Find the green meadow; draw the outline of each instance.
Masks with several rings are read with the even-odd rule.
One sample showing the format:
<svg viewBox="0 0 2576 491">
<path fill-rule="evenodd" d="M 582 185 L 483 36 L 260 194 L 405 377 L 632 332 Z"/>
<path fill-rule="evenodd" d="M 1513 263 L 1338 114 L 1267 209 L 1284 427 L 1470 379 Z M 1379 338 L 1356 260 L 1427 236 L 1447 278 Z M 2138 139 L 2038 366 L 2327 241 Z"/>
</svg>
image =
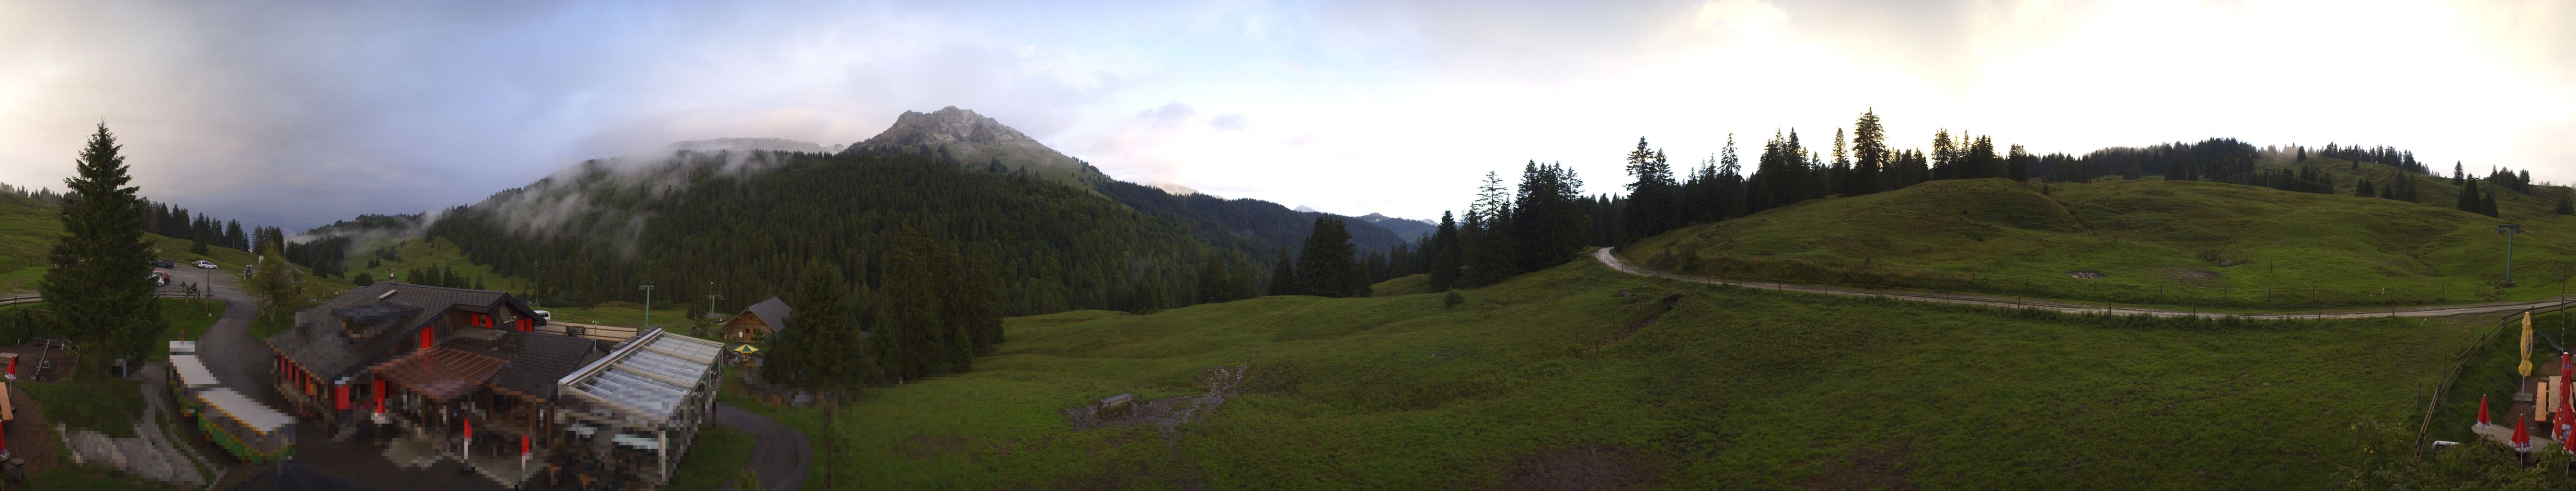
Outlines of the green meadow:
<svg viewBox="0 0 2576 491">
<path fill-rule="evenodd" d="M 1733 220 L 1679 229 L 1618 250 L 1623 259 L 1653 269 L 1713 277 L 1835 283 L 2176 306 L 2352 308 L 2558 298 L 2576 270 L 2576 217 L 2552 214 L 2557 187 L 2535 187 L 2535 196 L 2500 193 L 2501 219 L 2459 211 L 2450 206 L 2458 190 L 2445 179 L 2421 178 L 2425 204 L 2352 196 L 2349 164 L 2328 164 L 2344 183 L 2345 194 L 2296 193 L 2260 187 L 2191 181 L 2110 180 L 2088 183 L 2018 183 L 1999 179 L 1933 181 L 1900 190 L 1856 197 L 1813 200 Z M 2507 242 L 2495 227 L 2510 222 L 2525 228 L 2512 245 L 2515 288 L 2504 288 Z M 2391 168 L 2367 163 L 2361 167 L 2384 183 Z M 2079 272 L 2100 273 L 2098 278 L 2076 278 Z"/>
<path fill-rule="evenodd" d="M 1366 298 L 1268 297 L 1137 315 L 1086 310 L 1009 320 L 1007 342 L 965 374 L 865 390 L 838 409 L 765 407 L 729 391 L 725 396 L 814 435 L 818 455 L 806 489 L 1548 489 L 1609 485 L 1687 489 L 1860 488 L 1999 489 L 2305 489 L 2326 487 L 2342 466 L 2358 462 L 2359 420 L 2411 424 L 2422 416 L 2418 387 L 2430 387 L 2483 326 L 2415 320 L 2250 323 L 2077 316 L 1785 293 L 1630 276 L 1580 261 L 1466 292 L 1466 303 L 1444 309 L 1440 293 Z M 1205 376 L 1218 367 L 1249 367 L 1231 399 L 1169 432 L 1147 424 L 1076 430 L 1065 410 L 1120 392 L 1148 400 L 1206 393 Z"/>
</svg>

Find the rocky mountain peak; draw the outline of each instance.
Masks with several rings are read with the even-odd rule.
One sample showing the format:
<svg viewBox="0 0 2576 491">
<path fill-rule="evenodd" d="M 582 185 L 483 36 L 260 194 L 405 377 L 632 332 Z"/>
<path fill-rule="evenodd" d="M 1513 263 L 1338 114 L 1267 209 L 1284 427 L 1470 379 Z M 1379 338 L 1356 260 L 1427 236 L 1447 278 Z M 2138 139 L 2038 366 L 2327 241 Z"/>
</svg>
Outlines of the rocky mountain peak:
<svg viewBox="0 0 2576 491">
<path fill-rule="evenodd" d="M 1021 172 L 1078 183 L 1107 179 L 1098 170 L 1085 163 L 1049 148 L 1033 138 L 992 118 L 953 106 L 947 106 L 932 112 L 905 111 L 885 132 L 848 147 L 844 152 L 917 152 L 931 155 L 956 164 L 980 169 L 997 164 L 1009 172 Z"/>
</svg>

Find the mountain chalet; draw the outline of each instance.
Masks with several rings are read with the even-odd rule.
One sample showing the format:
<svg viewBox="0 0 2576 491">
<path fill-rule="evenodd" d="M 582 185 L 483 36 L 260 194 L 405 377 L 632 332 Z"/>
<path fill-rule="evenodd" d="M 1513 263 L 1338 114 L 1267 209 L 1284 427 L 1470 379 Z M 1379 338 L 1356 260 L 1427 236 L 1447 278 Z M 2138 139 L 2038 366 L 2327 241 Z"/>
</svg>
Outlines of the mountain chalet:
<svg viewBox="0 0 2576 491">
<path fill-rule="evenodd" d="M 656 489 L 669 481 L 670 473 L 711 417 L 724 344 L 652 329 L 615 343 L 537 331 L 546 321 L 520 300 L 501 292 L 385 282 L 357 288 L 298 314 L 292 328 L 264 340 L 276 352 L 276 388 L 306 420 L 345 432 L 432 441 L 446 458 L 470 462 L 501 460 L 517 463 L 524 448 L 538 469 L 485 472 L 499 480 L 600 483 L 623 489 Z"/>
</svg>

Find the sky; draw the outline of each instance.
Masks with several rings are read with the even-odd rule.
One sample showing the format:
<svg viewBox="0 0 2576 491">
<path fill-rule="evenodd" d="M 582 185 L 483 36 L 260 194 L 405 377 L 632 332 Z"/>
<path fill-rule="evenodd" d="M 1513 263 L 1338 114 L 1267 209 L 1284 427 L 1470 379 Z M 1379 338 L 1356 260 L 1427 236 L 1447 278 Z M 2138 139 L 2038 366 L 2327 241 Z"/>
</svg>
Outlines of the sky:
<svg viewBox="0 0 2576 491">
<path fill-rule="evenodd" d="M 634 153 L 679 140 L 772 136 L 834 145 L 854 143 L 882 131 L 899 113 L 959 106 L 997 119 L 1121 179 L 1346 213 L 1428 218 L 1464 207 L 1485 171 L 1511 176 L 1525 161 L 1558 162 L 1575 169 L 1593 193 L 1620 192 L 1623 156 L 1641 137 L 1687 166 L 1718 152 L 1731 134 L 1743 148 L 1788 129 L 1815 143 L 1874 109 L 1899 148 L 1926 148 L 1935 129 L 1966 130 L 2045 153 L 2231 136 L 2260 145 L 2356 143 L 2413 149 L 2421 160 L 2528 169 L 2541 181 L 2576 182 L 2576 35 L 2576 4 L 2560 1 L 1832 1 L 1744 0 L 1622 2 L 1404 1 L 1305 2 L 390 2 L 0 2 L 0 183 L 60 189 L 85 136 L 102 120 L 118 135 L 144 195 L 204 212 L 297 231 L 364 213 L 409 213 L 462 204 L 541 178 L 582 159 Z"/>
</svg>

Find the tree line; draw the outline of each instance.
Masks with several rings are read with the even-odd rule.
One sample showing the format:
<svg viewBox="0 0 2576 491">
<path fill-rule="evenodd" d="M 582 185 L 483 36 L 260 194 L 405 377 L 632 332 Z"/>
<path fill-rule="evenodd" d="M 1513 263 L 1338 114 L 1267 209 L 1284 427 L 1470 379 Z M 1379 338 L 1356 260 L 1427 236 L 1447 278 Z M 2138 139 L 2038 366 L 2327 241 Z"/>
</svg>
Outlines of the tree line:
<svg viewBox="0 0 2576 491">
<path fill-rule="evenodd" d="M 2309 162 L 2310 156 L 2347 160 L 2359 180 L 2352 191 L 2361 196 L 2420 202 L 2419 177 L 2428 171 L 2412 152 L 2388 146 L 2259 147 L 2231 138 L 2100 149 L 2082 154 L 2033 154 L 2020 145 L 2000 144 L 1991 136 L 1937 129 L 1928 150 L 1892 148 L 1880 117 L 1871 109 L 1857 116 L 1849 133 L 1837 127 L 1827 149 L 1816 149 L 1795 130 L 1776 131 L 1762 146 L 1748 175 L 1739 157 L 1735 135 L 1727 135 L 1723 149 L 1690 169 L 1676 173 L 1666 152 L 1642 138 L 1624 154 L 1625 194 L 1583 197 L 1573 171 L 1554 164 L 1527 163 L 1516 193 L 1490 172 L 1478 187 L 1477 197 L 1464 214 L 1445 213 L 1435 231 L 1390 251 L 1383 268 L 1364 258 L 1373 280 L 1426 272 L 1433 289 L 1481 286 L 1569 259 L 1583 247 L 1622 244 L 1692 224 L 1720 221 L 1827 196 L 1857 196 L 1904 188 L 1930 180 L 1999 178 L 2017 181 L 2078 182 L 2108 177 L 2212 181 L 2313 193 L 2339 193 L 2333 167 Z M 2494 189 L 2532 194 L 2529 172 L 2496 169 L 2483 179 L 2467 179 L 2464 169 L 2455 169 L 2454 184 L 2463 186 L 2460 209 L 2494 216 Z M 2576 192 L 2557 188 L 2558 214 L 2576 214 Z M 2395 168 L 2394 175 L 2374 176 L 2359 165 L 2367 160 Z M 2291 162 L 2294 167 L 2269 169 L 2256 166 L 2266 160 Z"/>
</svg>

